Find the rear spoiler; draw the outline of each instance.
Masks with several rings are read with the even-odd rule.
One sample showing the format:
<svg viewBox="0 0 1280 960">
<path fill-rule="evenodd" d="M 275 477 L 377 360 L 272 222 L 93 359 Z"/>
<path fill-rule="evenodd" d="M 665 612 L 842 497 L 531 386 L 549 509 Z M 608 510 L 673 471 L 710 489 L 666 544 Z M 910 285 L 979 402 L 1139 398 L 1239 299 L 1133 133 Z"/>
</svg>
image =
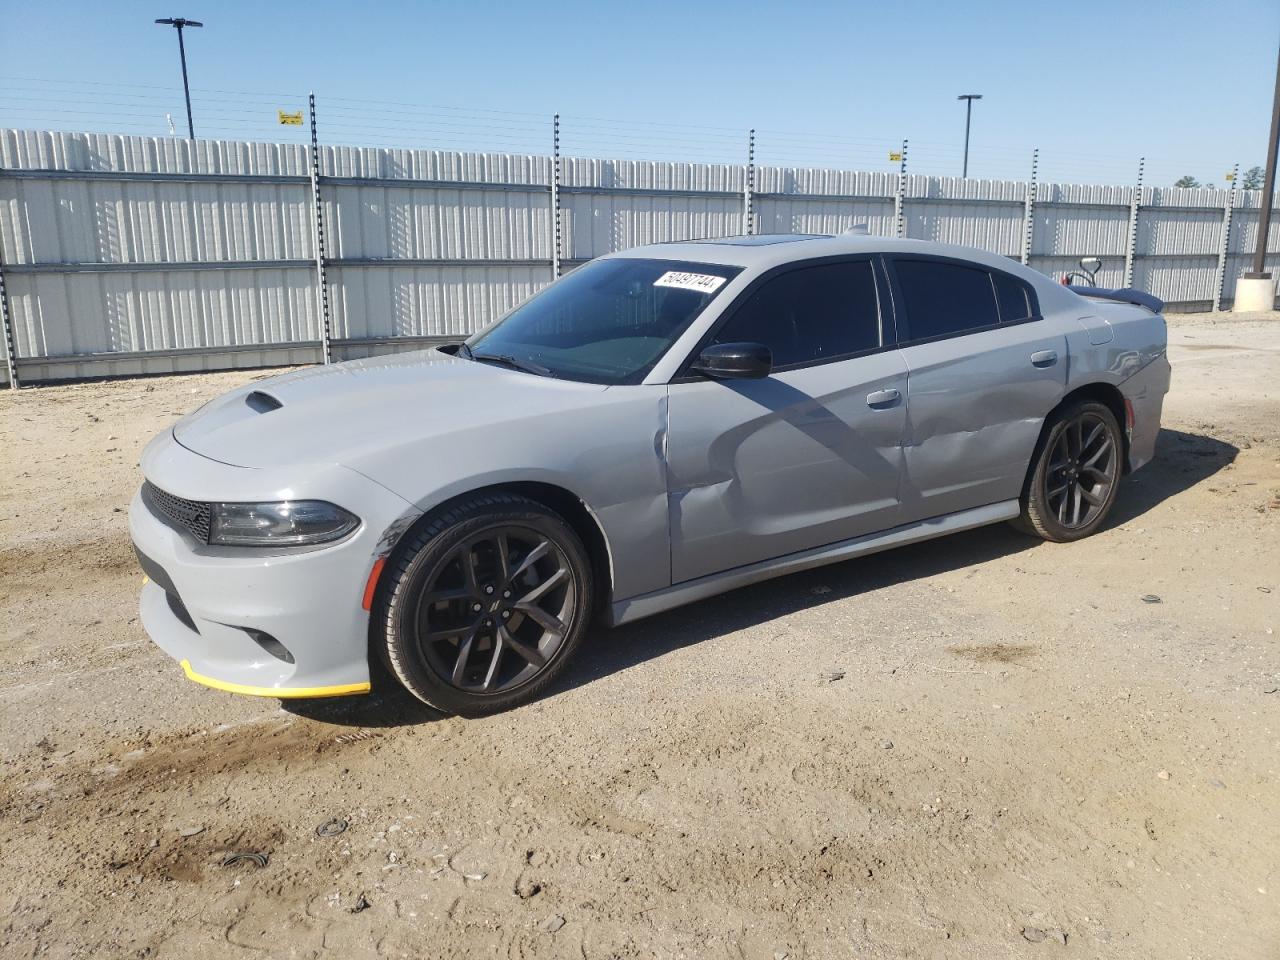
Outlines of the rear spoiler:
<svg viewBox="0 0 1280 960">
<path fill-rule="evenodd" d="M 1130 288 L 1116 289 L 1077 286 L 1068 284 L 1067 288 L 1081 296 L 1098 299 L 1103 299 L 1132 304 L 1145 307 L 1156 313 L 1160 313 L 1165 305 L 1163 301 L 1148 293 Z"/>
</svg>

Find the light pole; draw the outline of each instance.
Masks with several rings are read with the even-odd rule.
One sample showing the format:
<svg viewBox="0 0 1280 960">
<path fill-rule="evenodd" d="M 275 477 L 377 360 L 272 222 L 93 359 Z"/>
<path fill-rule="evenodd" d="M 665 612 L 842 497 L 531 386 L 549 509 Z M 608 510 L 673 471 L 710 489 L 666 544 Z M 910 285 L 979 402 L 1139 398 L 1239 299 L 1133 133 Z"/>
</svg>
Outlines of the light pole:
<svg viewBox="0 0 1280 960">
<path fill-rule="evenodd" d="M 1277 153 L 1280 146 L 1280 58 L 1278 58 L 1276 83 L 1260 212 L 1257 239 L 1253 263 L 1253 271 L 1244 276 L 1251 279 L 1270 279 L 1270 273 L 1266 271 L 1266 259 L 1276 177 Z"/>
<path fill-rule="evenodd" d="M 956 99 L 966 101 L 966 121 L 965 130 L 964 153 L 962 177 L 967 179 L 967 173 L 972 102 L 977 99 L 982 99 L 982 95 L 978 94 L 959 95 Z"/>
<path fill-rule="evenodd" d="M 182 70 L 189 134 L 189 139 L 194 139 L 194 132 L 190 99 L 183 33 L 185 27 L 201 28 L 204 23 L 179 17 L 173 18 L 155 19 L 156 24 L 172 26 L 176 28 L 178 37 Z"/>
</svg>

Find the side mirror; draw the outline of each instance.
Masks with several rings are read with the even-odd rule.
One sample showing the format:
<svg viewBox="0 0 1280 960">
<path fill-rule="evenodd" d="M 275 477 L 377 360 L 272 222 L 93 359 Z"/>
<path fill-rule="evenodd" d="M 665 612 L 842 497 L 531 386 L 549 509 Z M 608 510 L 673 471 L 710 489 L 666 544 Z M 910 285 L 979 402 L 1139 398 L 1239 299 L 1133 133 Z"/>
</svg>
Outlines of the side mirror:
<svg viewBox="0 0 1280 960">
<path fill-rule="evenodd" d="M 772 369 L 772 353 L 768 346 L 757 343 L 728 343 L 711 345 L 704 349 L 690 368 L 707 376 L 719 379 L 759 379 L 768 377 Z"/>
</svg>

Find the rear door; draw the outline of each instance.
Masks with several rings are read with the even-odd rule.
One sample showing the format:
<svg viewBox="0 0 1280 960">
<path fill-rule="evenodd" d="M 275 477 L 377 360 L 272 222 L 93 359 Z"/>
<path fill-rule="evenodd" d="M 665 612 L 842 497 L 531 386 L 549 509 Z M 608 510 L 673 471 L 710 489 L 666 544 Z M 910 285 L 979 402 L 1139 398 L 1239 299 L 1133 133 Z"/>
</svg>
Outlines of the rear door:
<svg viewBox="0 0 1280 960">
<path fill-rule="evenodd" d="M 888 296 L 883 276 L 869 257 L 794 265 L 764 277 L 730 311 L 709 342 L 760 342 L 772 348 L 774 374 L 761 380 L 714 380 L 696 376 L 676 378 L 669 388 L 667 456 L 673 583 L 881 530 L 897 523 L 906 383 L 905 363 L 883 331 L 881 301 Z"/>
<path fill-rule="evenodd" d="M 1045 416 L 1058 402 L 1065 390 L 1067 359 L 1066 337 L 1041 317 L 1033 287 L 1013 275 L 969 261 L 935 257 L 898 255 L 885 258 L 892 284 L 901 353 L 909 370 L 902 522 L 920 520 L 1018 497 Z"/>
</svg>

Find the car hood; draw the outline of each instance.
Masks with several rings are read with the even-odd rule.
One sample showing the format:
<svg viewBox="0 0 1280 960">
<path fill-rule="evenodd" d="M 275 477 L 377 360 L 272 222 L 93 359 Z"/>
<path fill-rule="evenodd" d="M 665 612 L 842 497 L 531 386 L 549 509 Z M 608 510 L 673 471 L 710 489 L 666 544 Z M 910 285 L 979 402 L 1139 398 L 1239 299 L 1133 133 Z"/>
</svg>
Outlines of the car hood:
<svg viewBox="0 0 1280 960">
<path fill-rule="evenodd" d="M 588 403 L 608 387 L 534 375 L 455 357 L 433 349 L 305 369 L 254 383 L 213 400 L 175 425 L 174 438 L 183 446 L 206 457 L 235 467 L 271 467 L 302 463 L 357 464 L 364 454 L 402 444 L 570 411 Z"/>
</svg>

